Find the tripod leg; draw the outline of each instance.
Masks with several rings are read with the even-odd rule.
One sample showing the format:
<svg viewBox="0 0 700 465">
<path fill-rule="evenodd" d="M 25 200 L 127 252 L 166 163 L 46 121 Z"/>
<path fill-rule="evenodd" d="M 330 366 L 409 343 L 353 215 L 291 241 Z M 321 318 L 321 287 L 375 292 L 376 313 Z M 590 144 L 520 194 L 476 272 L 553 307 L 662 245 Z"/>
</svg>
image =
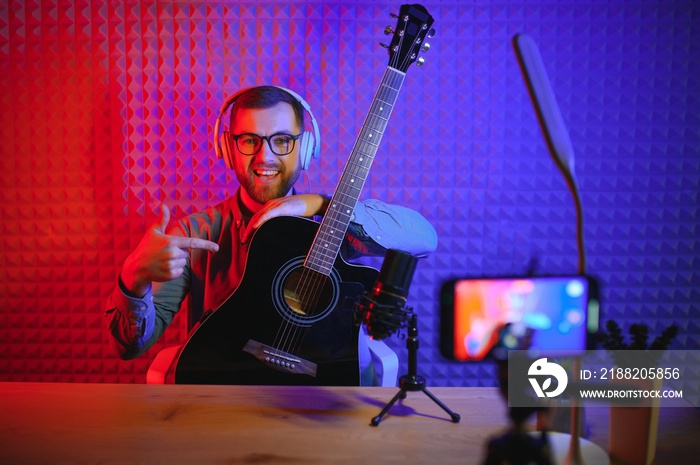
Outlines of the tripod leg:
<svg viewBox="0 0 700 465">
<path fill-rule="evenodd" d="M 425 388 L 421 390 L 438 405 L 446 412 L 450 415 L 453 423 L 459 423 L 460 419 L 461 419 L 460 415 L 452 411 L 436 397 Z"/>
<path fill-rule="evenodd" d="M 378 426 L 382 418 L 398 399 L 406 399 L 406 393 L 402 388 L 392 399 L 389 403 L 388 402 L 378 416 L 374 417 L 371 421 L 371 426 Z"/>
</svg>

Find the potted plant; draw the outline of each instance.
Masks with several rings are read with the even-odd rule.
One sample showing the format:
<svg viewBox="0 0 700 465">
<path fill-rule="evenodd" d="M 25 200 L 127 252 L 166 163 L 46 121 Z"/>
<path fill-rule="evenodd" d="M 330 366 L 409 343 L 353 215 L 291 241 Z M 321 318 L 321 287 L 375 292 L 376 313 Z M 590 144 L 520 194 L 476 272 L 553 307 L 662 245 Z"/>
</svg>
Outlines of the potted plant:
<svg viewBox="0 0 700 465">
<path fill-rule="evenodd" d="M 609 453 L 614 462 L 629 465 L 651 465 L 655 455 L 658 426 L 659 403 L 660 399 L 657 398 L 643 406 L 635 407 L 610 407 L 610 422 Z M 627 341 L 618 323 L 613 320 L 608 320 L 603 331 L 599 333 L 598 338 L 604 349 L 608 350 L 616 366 L 622 368 L 639 367 L 640 360 L 644 360 L 647 368 L 656 368 L 663 351 L 667 349 L 678 334 L 678 327 L 674 324 L 667 327 L 650 343 L 649 327 L 643 323 L 636 323 L 629 326 L 629 341 Z M 662 379 L 644 379 L 640 389 L 661 389 Z M 634 351 L 649 351 L 644 354 L 635 353 Z"/>
<path fill-rule="evenodd" d="M 677 325 L 673 324 L 668 327 L 649 344 L 649 329 L 647 325 L 643 323 L 633 323 L 629 328 L 630 342 L 626 342 L 622 330 L 616 321 L 612 320 L 608 320 L 605 325 L 606 331 L 601 331 L 598 335 L 598 339 L 602 344 L 603 348 L 610 351 L 613 359 L 620 366 L 627 366 L 627 360 L 623 351 L 632 350 L 645 350 L 660 351 L 654 356 L 657 363 L 662 351 L 666 350 L 677 335 L 678 331 Z"/>
</svg>

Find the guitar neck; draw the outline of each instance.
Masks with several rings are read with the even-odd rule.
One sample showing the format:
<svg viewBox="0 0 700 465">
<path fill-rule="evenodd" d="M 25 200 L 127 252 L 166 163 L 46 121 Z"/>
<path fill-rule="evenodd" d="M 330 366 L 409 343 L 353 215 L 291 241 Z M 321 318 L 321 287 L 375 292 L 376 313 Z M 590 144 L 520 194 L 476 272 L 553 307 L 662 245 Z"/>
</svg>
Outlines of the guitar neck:
<svg viewBox="0 0 700 465">
<path fill-rule="evenodd" d="M 304 265 L 322 274 L 329 275 L 337 257 L 351 218 L 391 115 L 406 74 L 392 67 L 387 67 L 370 107 L 361 129 L 317 233 Z"/>
</svg>

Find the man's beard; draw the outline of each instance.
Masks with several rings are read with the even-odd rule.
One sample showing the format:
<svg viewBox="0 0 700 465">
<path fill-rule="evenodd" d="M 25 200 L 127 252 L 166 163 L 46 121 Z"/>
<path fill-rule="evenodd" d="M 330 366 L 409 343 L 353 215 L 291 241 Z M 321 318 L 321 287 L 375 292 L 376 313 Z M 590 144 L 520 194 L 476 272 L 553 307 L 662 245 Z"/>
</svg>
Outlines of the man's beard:
<svg viewBox="0 0 700 465">
<path fill-rule="evenodd" d="M 260 204 L 264 204 L 268 201 L 276 198 L 280 198 L 286 196 L 296 182 L 300 174 L 300 169 L 296 169 L 289 173 L 280 171 L 279 178 L 274 184 L 257 184 L 255 180 L 256 176 L 250 169 L 247 176 L 237 175 L 239 182 L 253 200 Z"/>
</svg>

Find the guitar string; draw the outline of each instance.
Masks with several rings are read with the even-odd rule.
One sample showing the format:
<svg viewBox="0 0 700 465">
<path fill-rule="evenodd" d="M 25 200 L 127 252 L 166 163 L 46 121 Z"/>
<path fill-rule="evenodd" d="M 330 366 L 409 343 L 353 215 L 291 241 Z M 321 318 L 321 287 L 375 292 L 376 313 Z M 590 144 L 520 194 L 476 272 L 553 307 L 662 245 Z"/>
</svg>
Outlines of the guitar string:
<svg viewBox="0 0 700 465">
<path fill-rule="evenodd" d="M 312 318 L 318 310 L 319 301 L 330 277 L 324 274 L 303 266 L 300 279 L 296 282 L 295 297 L 298 297 L 301 313 L 306 315 L 309 311 Z M 306 334 L 310 330 L 309 326 L 304 326 L 291 323 L 286 319 L 278 330 L 275 340 L 275 347 L 279 347 L 288 353 L 298 351 Z M 397 96 L 402 83 L 400 81 L 397 88 L 385 84 L 383 79 L 371 109 L 375 109 L 377 101 L 383 94 L 387 87 L 396 91 Z M 360 141 L 358 152 L 370 157 L 369 166 L 377 152 L 375 147 L 375 154 L 369 155 L 361 151 L 363 144 L 370 144 L 365 141 Z M 387 116 L 383 125 L 379 122 L 382 129 L 378 132 L 383 135 L 388 120 Z M 337 210 L 332 210 L 331 215 L 331 220 L 339 221 L 337 217 Z M 392 103 L 382 100 L 390 105 L 389 115 L 396 101 L 395 95 Z M 371 124 L 373 115 L 371 111 L 367 119 Z M 399 41 L 399 49 L 405 37 L 401 35 Z M 357 175 L 357 168 L 354 164 L 350 168 L 356 171 L 352 175 Z M 390 61 L 390 65 L 396 62 L 394 55 Z M 416 47 L 417 36 L 411 47 Z M 407 54 L 405 60 L 410 60 L 411 54 Z M 366 174 L 362 174 L 363 182 L 366 178 Z M 363 128 L 363 130 L 371 125 L 367 124 Z M 276 348 L 275 353 L 279 355 Z"/>
<path fill-rule="evenodd" d="M 299 325 L 286 320 L 283 324 L 283 331 L 277 343 L 286 353 L 292 353 L 294 348 L 295 340 L 298 336 L 298 329 Z M 302 318 L 305 311 L 305 306 L 304 297 L 299 295 L 299 283 L 303 281 L 306 282 L 308 281 L 306 277 L 307 272 L 305 268 L 302 268 L 301 272 L 301 276 L 298 281 L 294 293 L 290 298 L 296 300 L 296 306 L 301 314 L 298 318 Z M 305 286 L 311 286 L 313 285 L 307 284 Z M 296 312 L 293 308 L 291 312 Z"/>
<path fill-rule="evenodd" d="M 297 283 L 295 293 L 302 306 L 302 311 L 310 313 L 312 317 L 314 313 L 319 306 L 319 302 L 328 278 L 312 270 L 303 269 L 302 278 Z M 389 103 L 385 95 L 389 92 L 387 88 L 395 90 L 391 85 L 383 83 L 374 102 L 368 119 L 369 123 L 365 125 L 364 133 L 374 133 L 379 132 L 383 133 L 386 126 L 386 118 L 382 118 L 377 110 L 377 106 L 381 105 L 380 109 L 384 110 L 384 104 Z M 290 323 L 285 323 L 281 338 L 278 340 L 278 344 L 283 346 L 286 351 L 290 352 L 298 350 L 305 336 L 309 330 L 308 326 L 301 327 Z M 367 141 L 365 136 L 360 141 L 358 152 L 364 157 L 368 157 L 370 165 L 374 156 L 370 152 L 374 150 L 367 148 L 373 145 Z M 349 168 L 351 180 L 358 176 L 358 168 L 361 167 L 370 170 L 361 163 L 355 163 L 351 162 Z M 332 220 L 338 221 L 338 210 L 332 208 L 330 215 Z M 369 129 L 373 126 L 377 128 L 377 123 L 381 127 L 380 131 Z M 345 180 L 346 187 L 350 187 L 349 183 Z M 367 178 L 364 173 L 361 178 Z M 341 197 L 340 202 L 344 202 Z M 386 81 L 391 79 L 383 79 Z"/>
<path fill-rule="evenodd" d="M 297 299 L 300 305 L 300 309 L 302 313 L 308 313 L 310 309 L 316 308 L 321 295 L 327 277 L 322 274 L 304 266 L 303 265 L 300 279 L 298 279 L 295 287 L 293 298 Z M 278 331 L 275 340 L 275 346 L 289 353 L 293 352 L 299 348 L 308 329 L 308 327 L 291 322 L 285 319 Z"/>
<path fill-rule="evenodd" d="M 328 307 L 320 308 L 319 304 L 325 287 L 328 283 L 328 277 L 311 270 L 305 269 L 303 273 L 304 278 L 298 283 L 296 291 L 305 310 L 312 316 L 319 311 L 325 311 Z M 345 207 L 351 207 L 344 197 L 349 197 L 356 202 L 356 197 L 347 191 L 359 188 L 353 185 L 355 179 L 366 178 L 365 174 L 360 175 L 358 169 L 364 165 L 353 159 L 360 153 L 364 159 L 367 143 L 363 137 L 360 141 L 353 157 L 349 161 L 348 166 L 342 177 L 337 202 Z M 294 349 L 298 349 L 310 328 L 306 326 L 302 328 L 295 328 L 293 339 L 296 343 Z M 342 214 L 339 208 L 331 208 L 328 221 L 335 221 L 347 225 L 349 218 L 340 220 L 338 216 Z M 368 119 L 370 122 L 376 111 L 376 103 L 374 103 L 374 112 L 370 112 Z M 334 262 L 338 254 L 334 249 L 331 253 Z M 321 231 L 321 235 L 327 235 L 334 236 L 327 231 Z M 372 124 L 366 124 L 362 132 L 367 133 L 367 127 Z M 308 284 L 309 280 L 313 281 L 313 286 Z M 321 237 L 325 242 L 328 237 Z M 325 247 L 320 254 L 325 253 Z M 341 244 L 336 243 L 336 248 Z"/>
<path fill-rule="evenodd" d="M 319 310 L 319 303 L 328 280 L 328 276 L 313 270 L 304 268 L 302 272 L 302 278 L 296 283 L 295 294 L 301 304 L 303 312 L 312 318 Z M 296 325 L 286 322 L 281 336 L 277 341 L 289 351 L 293 349 L 298 350 L 305 336 L 309 332 L 309 327 Z M 348 220 L 338 218 L 342 213 L 339 208 L 331 208 L 328 220 L 329 224 L 346 224 Z M 321 237 L 324 241 L 333 242 L 334 235 L 325 230 L 321 232 Z M 349 167 L 353 177 L 358 177 L 357 166 L 351 163 Z M 336 195 L 337 203 L 345 204 L 342 190 L 340 190 L 340 200 Z M 336 227 L 335 239 L 338 240 L 338 231 Z M 346 189 L 351 186 L 345 181 Z M 332 252 L 336 257 L 338 252 Z M 340 246 L 336 241 L 335 247 Z M 323 248 L 319 254 L 323 254 Z"/>
<path fill-rule="evenodd" d="M 323 273 L 304 266 L 301 273 L 301 278 L 296 282 L 295 294 L 301 306 L 301 310 L 308 318 L 312 318 L 320 311 L 325 311 L 329 306 L 320 309 L 319 303 L 330 278 Z M 286 321 L 284 325 L 283 337 L 280 341 L 288 352 L 298 351 L 306 335 L 311 327 L 307 325 L 295 325 Z M 332 207 L 327 221 L 332 224 L 342 222 L 338 217 L 340 213 L 338 209 Z M 332 242 L 333 235 L 324 229 L 320 233 L 319 240 Z M 324 255 L 326 247 L 322 249 L 316 249 L 316 255 Z M 313 250 L 309 258 L 313 262 Z M 339 248 L 340 244 L 336 242 L 335 246 Z M 332 252 L 336 257 L 338 252 Z M 319 260 L 323 264 L 322 256 Z M 352 175 L 358 175 L 355 171 Z M 339 202 L 343 202 L 342 198 Z"/>
<path fill-rule="evenodd" d="M 302 313 L 308 318 L 314 317 L 319 304 L 320 299 L 329 277 L 323 273 L 312 269 L 304 265 L 301 271 L 301 276 L 294 289 L 294 296 L 298 301 Z M 282 334 L 277 340 L 279 345 L 283 347 L 289 353 L 298 351 L 309 329 L 309 325 L 295 324 L 289 321 L 285 321 Z"/>
<path fill-rule="evenodd" d="M 314 315 L 326 284 L 328 277 L 318 272 L 304 267 L 301 277 L 298 281 L 295 290 L 295 297 L 298 297 L 302 313 Z M 275 346 L 289 353 L 298 351 L 310 326 L 297 325 L 286 320 L 279 329 L 275 341 Z M 396 98 L 387 98 L 387 94 L 391 97 L 391 90 L 397 93 L 401 85 L 400 79 L 396 79 L 399 87 L 394 87 L 390 79 L 382 80 L 391 82 L 388 84 L 382 83 L 378 92 L 376 100 L 372 105 L 372 111 L 369 116 L 375 119 L 379 118 L 384 120 L 384 124 L 380 121 L 372 122 L 372 118 L 368 118 L 369 124 L 365 125 L 364 133 L 372 126 L 379 124 L 381 130 L 371 130 L 370 133 L 383 133 L 385 129 L 388 118 L 382 118 L 377 111 L 376 106 L 386 104 L 393 108 L 393 104 L 389 100 L 396 102 Z M 370 153 L 375 150 L 367 147 L 374 145 L 361 139 L 357 152 L 370 159 L 369 164 L 370 166 L 374 155 Z M 340 221 L 337 217 L 340 213 L 338 209 L 331 209 L 331 220 Z M 355 163 L 349 166 L 352 176 L 358 176 L 358 167 Z M 368 171 L 370 167 L 363 167 Z M 360 177 L 366 178 L 364 174 Z M 377 101 L 382 102 L 378 105 Z"/>
<path fill-rule="evenodd" d="M 325 283 L 326 276 L 302 265 L 301 276 L 298 280 L 293 295 L 289 297 L 298 300 L 299 310 L 303 313 L 307 312 L 310 306 L 315 308 L 318 304 L 318 300 L 322 293 L 319 289 L 322 289 Z M 273 345 L 273 353 L 276 357 L 280 357 L 284 353 L 291 355 L 298 351 L 304 338 L 305 331 L 309 330 L 302 325 L 293 323 L 285 318 L 283 322 L 279 327 Z M 308 290 L 311 297 L 308 297 L 304 290 Z"/>
<path fill-rule="evenodd" d="M 301 281 L 298 286 L 300 295 L 300 300 L 302 304 L 302 311 L 312 318 L 316 314 L 315 310 L 317 309 L 324 289 L 328 283 L 329 277 L 323 274 L 303 266 L 302 276 L 305 281 L 311 281 L 312 285 L 301 286 Z M 293 337 L 290 342 L 290 350 L 297 351 L 299 350 L 304 339 L 310 328 L 309 326 L 298 326 L 294 328 Z"/>
</svg>

